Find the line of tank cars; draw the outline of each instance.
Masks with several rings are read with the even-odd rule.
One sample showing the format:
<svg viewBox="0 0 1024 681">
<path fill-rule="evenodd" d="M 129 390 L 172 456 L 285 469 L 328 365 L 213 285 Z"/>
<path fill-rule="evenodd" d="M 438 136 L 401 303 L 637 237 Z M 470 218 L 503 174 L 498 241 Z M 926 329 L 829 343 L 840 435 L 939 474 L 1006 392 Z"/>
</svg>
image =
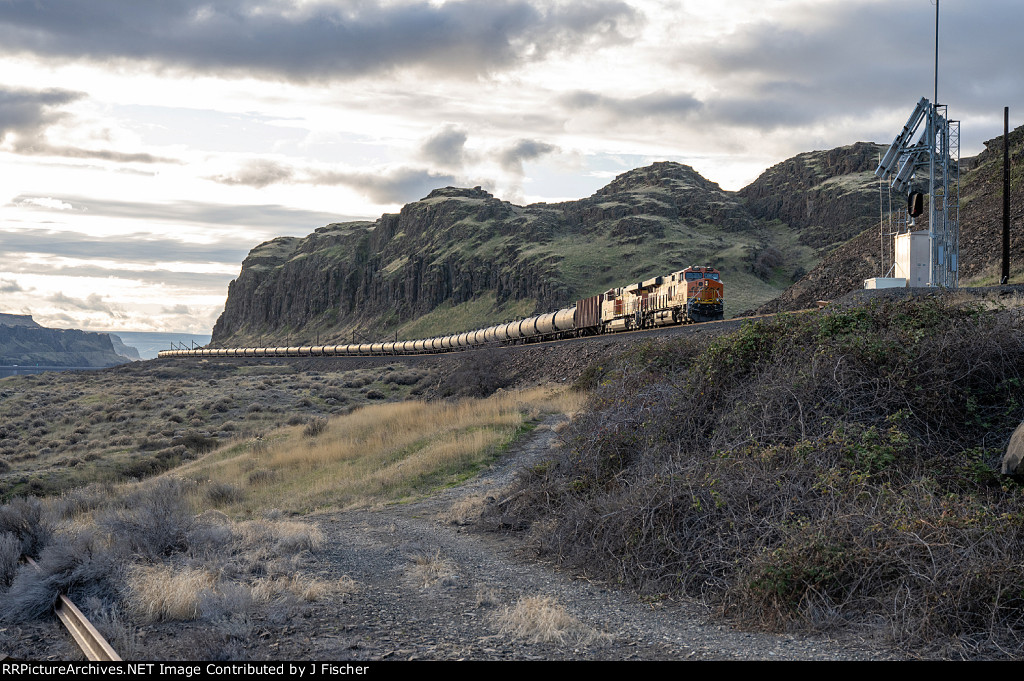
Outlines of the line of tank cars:
<svg viewBox="0 0 1024 681">
<path fill-rule="evenodd" d="M 692 266 L 683 270 L 620 288 L 613 288 L 601 294 L 580 300 L 573 307 L 472 331 L 425 339 L 352 344 L 257 348 L 208 348 L 160 351 L 159 357 L 210 356 L 225 357 L 341 356 L 394 355 L 437 353 L 490 344 L 532 342 L 724 319 L 724 289 L 718 270 L 711 267 Z"/>
</svg>

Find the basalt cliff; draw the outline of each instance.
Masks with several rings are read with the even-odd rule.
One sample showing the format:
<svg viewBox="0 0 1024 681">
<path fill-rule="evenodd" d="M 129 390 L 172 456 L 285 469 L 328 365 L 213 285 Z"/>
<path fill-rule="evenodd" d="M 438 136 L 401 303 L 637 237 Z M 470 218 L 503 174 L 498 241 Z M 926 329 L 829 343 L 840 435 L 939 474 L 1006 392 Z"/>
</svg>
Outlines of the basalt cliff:
<svg viewBox="0 0 1024 681">
<path fill-rule="evenodd" d="M 421 337 L 469 329 L 572 304 L 576 299 L 694 264 L 718 266 L 727 285 L 727 312 L 735 313 L 771 300 L 818 264 L 826 252 L 861 231 L 878 209 L 871 176 L 880 146 L 866 142 L 827 151 L 802 154 L 772 168 L 740 192 L 727 192 L 686 165 L 663 162 L 626 172 L 587 198 L 561 203 L 520 206 L 500 200 L 481 188 L 436 188 L 429 195 L 375 221 L 329 224 L 302 238 L 280 237 L 253 248 L 230 286 L 226 306 L 213 331 L 213 346 L 291 344 Z"/>
<path fill-rule="evenodd" d="M 94 368 L 113 366 L 140 358 L 136 349 L 123 344 L 118 337 L 105 333 L 90 332 L 74 329 L 60 329 L 43 327 L 34 321 L 30 315 L 0 314 L 0 366 L 10 367 L 14 366 L 25 367 L 32 366 Z"/>
</svg>

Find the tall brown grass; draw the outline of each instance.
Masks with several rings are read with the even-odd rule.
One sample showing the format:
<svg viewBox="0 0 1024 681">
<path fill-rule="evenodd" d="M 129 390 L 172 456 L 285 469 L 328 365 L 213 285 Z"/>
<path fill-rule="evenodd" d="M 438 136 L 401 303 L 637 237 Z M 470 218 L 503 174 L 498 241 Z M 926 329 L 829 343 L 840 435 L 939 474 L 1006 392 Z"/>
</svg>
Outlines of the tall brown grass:
<svg viewBox="0 0 1024 681">
<path fill-rule="evenodd" d="M 586 645 L 604 636 L 569 613 L 563 606 L 550 596 L 531 596 L 520 599 L 514 606 L 505 609 L 495 617 L 502 632 L 515 638 L 535 643 L 572 643 Z"/>
<path fill-rule="evenodd" d="M 157 565 L 132 565 L 128 572 L 128 590 L 131 595 L 127 601 L 134 614 L 143 621 L 150 622 L 165 620 L 193 620 L 200 617 L 200 595 L 204 590 L 212 588 L 217 579 L 210 571 L 159 564 Z"/>
<path fill-rule="evenodd" d="M 359 507 L 399 500 L 433 488 L 457 482 L 482 467 L 534 419 L 547 412 L 572 413 L 580 409 L 585 397 L 562 389 L 538 388 L 523 391 L 502 391 L 486 399 L 439 402 L 411 401 L 373 405 L 330 420 L 314 440 L 304 436 L 302 427 L 286 429 L 257 449 L 240 446 L 214 453 L 179 470 L 184 474 L 217 486 L 232 485 L 242 490 L 238 500 L 226 500 L 220 508 L 249 515 L 273 506 L 285 511 L 306 512 L 314 509 Z"/>
</svg>

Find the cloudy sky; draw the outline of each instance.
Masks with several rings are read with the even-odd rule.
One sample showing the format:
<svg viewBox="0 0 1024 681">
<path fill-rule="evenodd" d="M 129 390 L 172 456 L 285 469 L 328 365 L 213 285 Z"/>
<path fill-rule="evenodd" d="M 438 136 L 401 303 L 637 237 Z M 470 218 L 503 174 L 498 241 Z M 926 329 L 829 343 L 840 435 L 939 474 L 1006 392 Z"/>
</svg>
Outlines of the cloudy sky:
<svg viewBox="0 0 1024 681">
<path fill-rule="evenodd" d="M 42 324 L 61 327 L 208 333 L 249 248 L 278 235 L 304 235 L 329 222 L 378 217 L 443 185 L 482 186 L 516 204 L 588 197 L 620 172 L 662 159 L 686 163 L 727 189 L 739 189 L 768 167 L 796 153 L 864 141 L 890 142 L 921 96 L 932 97 L 935 0 L 429 0 L 101 0 L 0 0 L 0 312 L 31 313 Z M 1019 0 L 948 0 L 942 3 L 939 99 L 961 123 L 964 156 L 1002 132 L 1002 106 L 1011 106 L 1011 126 L 1024 118 L 1024 71 L 1020 67 L 1024 3 Z"/>
</svg>

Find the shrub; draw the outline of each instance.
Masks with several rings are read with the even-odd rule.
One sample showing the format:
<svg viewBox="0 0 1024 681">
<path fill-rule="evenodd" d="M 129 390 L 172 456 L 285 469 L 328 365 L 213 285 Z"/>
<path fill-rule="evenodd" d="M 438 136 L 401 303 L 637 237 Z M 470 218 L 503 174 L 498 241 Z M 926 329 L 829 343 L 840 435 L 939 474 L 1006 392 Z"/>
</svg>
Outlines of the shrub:
<svg viewBox="0 0 1024 681">
<path fill-rule="evenodd" d="M 51 610 L 60 593 L 65 593 L 74 601 L 81 603 L 87 599 L 116 600 L 122 579 L 122 558 L 110 548 L 105 539 L 91 532 L 83 532 L 71 537 L 61 537 L 49 544 L 41 551 L 37 565 L 39 569 L 23 569 L 18 572 L 5 598 L 0 604 L 0 617 L 8 621 L 20 622 L 39 618 Z"/>
<path fill-rule="evenodd" d="M 18 568 L 19 562 L 21 555 L 21 543 L 18 537 L 12 533 L 8 532 L 0 532 L 0 592 L 6 591 L 13 581 Z"/>
<path fill-rule="evenodd" d="M 309 437 L 316 437 L 325 431 L 328 425 L 328 421 L 326 418 L 318 417 L 310 420 L 306 425 L 303 432 L 304 436 Z"/>
<path fill-rule="evenodd" d="M 125 508 L 108 511 L 99 515 L 95 523 L 108 532 L 119 543 L 126 545 L 133 552 L 152 558 L 166 556 L 186 547 L 188 533 L 194 522 L 186 497 L 186 490 L 182 481 L 174 479 L 160 479 L 133 492 L 124 500 Z"/>
<path fill-rule="evenodd" d="M 37 498 L 17 498 L 0 508 L 0 533 L 9 533 L 16 537 L 20 543 L 20 554 L 37 557 L 42 549 L 49 540 L 53 531 L 52 523 L 45 517 L 42 504 Z"/>
<path fill-rule="evenodd" d="M 951 640 L 966 656 L 1024 653 L 1024 577 L 1011 567 L 1024 562 L 1024 497 L 1016 483 L 996 479 L 991 470 L 1011 432 L 1024 418 L 1024 338 L 1012 313 L 984 314 L 931 298 L 757 321 L 701 347 L 689 339 L 660 350 L 640 346 L 601 371 L 590 409 L 560 434 L 564 445 L 551 465 L 524 473 L 505 502 L 485 509 L 486 523 L 503 528 L 531 527 L 539 551 L 649 594 L 678 593 L 700 596 L 751 624 L 782 629 L 885 620 L 887 630 L 899 643 L 921 645 Z"/>
<path fill-rule="evenodd" d="M 224 482 L 212 482 L 207 485 L 205 492 L 205 496 L 208 501 L 215 506 L 220 506 L 238 502 L 244 497 L 244 493 L 240 488 L 233 484 Z"/>
<path fill-rule="evenodd" d="M 215 438 L 195 432 L 189 432 L 182 436 L 173 440 L 171 445 L 182 445 L 190 451 L 196 454 L 203 454 L 213 450 L 217 445 L 219 441 Z"/>
<path fill-rule="evenodd" d="M 389 373 L 382 379 L 384 383 L 399 385 L 413 385 L 417 383 L 424 377 L 423 373 L 416 371 L 394 371 Z"/>
<path fill-rule="evenodd" d="M 448 375 L 441 383 L 438 390 L 442 396 L 486 397 L 509 385 L 512 379 L 508 374 L 499 354 L 495 350 L 483 349 L 464 352 L 464 357 L 457 370 Z"/>
</svg>

